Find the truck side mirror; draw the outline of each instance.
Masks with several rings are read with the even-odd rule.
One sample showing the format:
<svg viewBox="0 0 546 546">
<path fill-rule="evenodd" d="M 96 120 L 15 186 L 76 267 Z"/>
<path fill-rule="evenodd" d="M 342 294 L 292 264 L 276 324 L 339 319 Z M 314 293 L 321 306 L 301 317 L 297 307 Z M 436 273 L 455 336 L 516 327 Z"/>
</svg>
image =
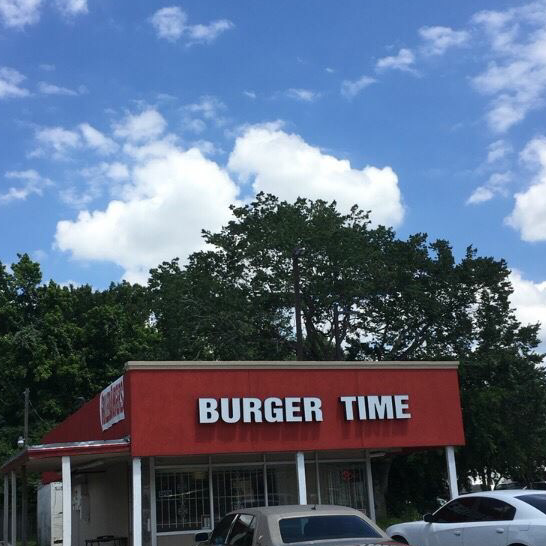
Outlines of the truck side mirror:
<svg viewBox="0 0 546 546">
<path fill-rule="evenodd" d="M 428 523 L 434 523 L 435 519 L 433 514 L 429 513 L 428 513 L 423 516 L 423 520 Z"/>
<path fill-rule="evenodd" d="M 198 543 L 208 541 L 209 537 L 209 533 L 207 532 L 199 532 L 201 533 L 197 533 L 194 538 L 195 542 Z"/>
</svg>

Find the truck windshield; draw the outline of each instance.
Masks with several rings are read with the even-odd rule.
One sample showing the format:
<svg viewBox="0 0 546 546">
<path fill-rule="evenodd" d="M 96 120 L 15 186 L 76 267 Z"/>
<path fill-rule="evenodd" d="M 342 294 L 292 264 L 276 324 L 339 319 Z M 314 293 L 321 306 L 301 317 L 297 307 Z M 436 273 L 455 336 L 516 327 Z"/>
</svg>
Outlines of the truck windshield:
<svg viewBox="0 0 546 546">
<path fill-rule="evenodd" d="M 285 518 L 279 521 L 279 528 L 282 539 L 284 543 L 288 543 L 349 538 L 380 538 L 381 536 L 373 527 L 364 520 L 357 516 L 347 515 L 320 515 L 312 516 Z"/>
</svg>

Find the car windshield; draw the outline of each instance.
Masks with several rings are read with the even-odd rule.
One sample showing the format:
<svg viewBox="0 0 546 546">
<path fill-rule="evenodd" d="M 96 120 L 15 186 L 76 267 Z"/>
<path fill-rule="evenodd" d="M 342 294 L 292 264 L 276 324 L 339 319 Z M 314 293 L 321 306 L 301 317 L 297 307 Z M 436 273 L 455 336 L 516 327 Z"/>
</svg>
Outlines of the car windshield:
<svg viewBox="0 0 546 546">
<path fill-rule="evenodd" d="M 279 521 L 279 527 L 282 539 L 284 543 L 290 543 L 321 540 L 327 540 L 349 538 L 380 538 L 381 536 L 373 527 L 360 517 L 349 515 L 319 515 L 313 516 L 286 518 Z"/>
<path fill-rule="evenodd" d="M 515 498 L 525 502 L 530 505 L 537 509 L 546 514 L 546 493 L 544 494 L 532 494 L 522 495 Z"/>
</svg>

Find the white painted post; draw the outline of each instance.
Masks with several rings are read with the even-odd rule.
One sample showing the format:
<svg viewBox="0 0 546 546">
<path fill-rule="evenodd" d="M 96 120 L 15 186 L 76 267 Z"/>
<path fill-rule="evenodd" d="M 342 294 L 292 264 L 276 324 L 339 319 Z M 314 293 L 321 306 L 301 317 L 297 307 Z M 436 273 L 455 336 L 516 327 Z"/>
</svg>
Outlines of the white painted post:
<svg viewBox="0 0 546 546">
<path fill-rule="evenodd" d="M 133 546 L 142 546 L 142 488 L 141 465 L 141 458 L 135 456 L 132 461 L 132 486 L 133 530 Z"/>
<path fill-rule="evenodd" d="M 305 467 L 304 452 L 296 452 L 296 464 L 298 484 L 298 501 L 300 505 L 306 505 L 307 503 L 306 477 L 305 471 Z"/>
<path fill-rule="evenodd" d="M 453 446 L 446 446 L 446 454 L 448 477 L 448 482 L 449 486 L 450 498 L 452 499 L 458 496 L 459 494 L 458 490 L 456 466 L 454 448 Z"/>
<path fill-rule="evenodd" d="M 7 546 L 9 539 L 8 529 L 9 523 L 9 478 L 7 472 L 4 475 L 4 487 L 3 504 L 4 502 L 3 511 L 3 541 L 5 546 Z"/>
<path fill-rule="evenodd" d="M 13 470 L 11 473 L 11 544 L 14 546 L 16 545 L 17 533 L 17 509 L 16 486 L 16 474 Z"/>
<path fill-rule="evenodd" d="M 63 525 L 63 546 L 71 546 L 72 530 L 72 523 L 71 519 L 72 513 L 72 499 L 71 492 L 72 494 L 71 479 L 71 461 L 69 456 L 62 456 L 62 509 L 63 519 L 62 517 Z"/>
<path fill-rule="evenodd" d="M 149 466 L 150 470 L 150 499 L 151 535 L 151 542 L 152 546 L 157 546 L 157 525 L 156 502 L 156 492 L 155 469 L 155 457 L 150 457 L 150 462 Z"/>
<path fill-rule="evenodd" d="M 366 468 L 367 497 L 368 498 L 369 514 L 368 514 L 371 520 L 376 521 L 375 503 L 373 481 L 371 461 L 370 452 L 366 450 L 366 462 L 365 460 Z"/>
</svg>

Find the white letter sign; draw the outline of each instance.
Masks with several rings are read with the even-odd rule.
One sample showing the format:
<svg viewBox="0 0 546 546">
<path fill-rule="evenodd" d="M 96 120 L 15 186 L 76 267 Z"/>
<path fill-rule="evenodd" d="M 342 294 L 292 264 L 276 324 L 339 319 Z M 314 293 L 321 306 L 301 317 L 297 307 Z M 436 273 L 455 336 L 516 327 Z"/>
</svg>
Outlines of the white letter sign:
<svg viewBox="0 0 546 546">
<path fill-rule="evenodd" d="M 100 409 L 99 407 L 101 427 L 103 431 L 125 418 L 124 407 L 124 390 L 123 375 L 103 390 L 100 395 Z"/>
</svg>

